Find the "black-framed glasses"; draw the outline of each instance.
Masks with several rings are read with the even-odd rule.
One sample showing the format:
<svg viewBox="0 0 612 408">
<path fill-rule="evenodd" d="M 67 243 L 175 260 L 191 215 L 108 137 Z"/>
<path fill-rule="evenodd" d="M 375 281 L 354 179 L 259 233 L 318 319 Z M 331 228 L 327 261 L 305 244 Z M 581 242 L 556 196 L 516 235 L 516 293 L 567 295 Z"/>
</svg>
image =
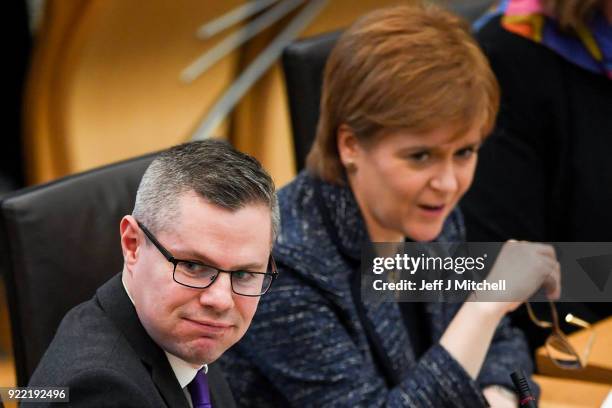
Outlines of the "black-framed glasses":
<svg viewBox="0 0 612 408">
<path fill-rule="evenodd" d="M 265 272 L 259 272 L 240 270 L 229 271 L 214 267 L 195 260 L 185 260 L 175 258 L 156 238 L 144 225 L 137 221 L 138 225 L 146 236 L 167 260 L 169 262 L 173 264 L 173 280 L 177 283 L 190 288 L 203 289 L 210 287 L 215 281 L 221 272 L 230 274 L 230 278 L 232 291 L 238 295 L 256 297 L 263 295 L 269 290 L 273 281 L 277 278 L 278 274 L 274 260 L 271 254 L 269 258 L 268 267 L 269 271 Z"/>
<path fill-rule="evenodd" d="M 565 315 L 565 322 L 584 329 L 590 331 L 589 338 L 583 351 L 580 354 L 569 341 L 567 337 L 560 327 L 558 315 L 555 304 L 551 301 L 549 301 L 552 322 L 539 319 L 534 312 L 529 302 L 526 303 L 528 314 L 533 323 L 542 328 L 548 329 L 552 329 L 552 333 L 548 337 L 545 344 L 548 355 L 555 365 L 564 369 L 582 369 L 586 367 L 588 360 L 596 334 L 591 325 L 587 322 L 571 314 Z"/>
</svg>

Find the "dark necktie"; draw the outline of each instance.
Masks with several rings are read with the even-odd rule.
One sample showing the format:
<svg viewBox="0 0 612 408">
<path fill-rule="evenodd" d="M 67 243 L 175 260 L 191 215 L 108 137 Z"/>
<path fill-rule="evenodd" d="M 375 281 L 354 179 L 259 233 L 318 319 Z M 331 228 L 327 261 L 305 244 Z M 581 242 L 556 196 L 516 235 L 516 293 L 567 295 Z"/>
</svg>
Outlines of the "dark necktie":
<svg viewBox="0 0 612 408">
<path fill-rule="evenodd" d="M 196 375 L 194 379 L 187 385 L 193 404 L 193 408 L 212 408 L 209 391 L 208 382 L 205 374 L 200 369 Z"/>
</svg>

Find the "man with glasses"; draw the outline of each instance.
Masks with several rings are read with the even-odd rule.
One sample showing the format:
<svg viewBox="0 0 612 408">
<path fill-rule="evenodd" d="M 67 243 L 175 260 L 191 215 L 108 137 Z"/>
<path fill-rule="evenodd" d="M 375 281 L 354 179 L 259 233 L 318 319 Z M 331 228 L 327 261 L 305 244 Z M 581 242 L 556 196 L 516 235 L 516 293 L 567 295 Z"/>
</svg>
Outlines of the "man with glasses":
<svg viewBox="0 0 612 408">
<path fill-rule="evenodd" d="M 93 299 L 78 306 L 67 314 L 49 348 L 31 379 L 30 386 L 54 386 L 69 387 L 70 407 L 120 407 L 232 407 L 234 403 L 230 390 L 214 362 L 244 335 L 256 310 L 260 296 L 266 293 L 277 274 L 270 252 L 278 227 L 278 210 L 274 186 L 270 177 L 256 160 L 235 150 L 225 143 L 211 140 L 177 146 L 160 154 L 147 169 L 140 184 L 133 213 L 124 217 L 120 224 L 121 244 L 124 260 L 123 271 L 99 288 Z"/>
</svg>

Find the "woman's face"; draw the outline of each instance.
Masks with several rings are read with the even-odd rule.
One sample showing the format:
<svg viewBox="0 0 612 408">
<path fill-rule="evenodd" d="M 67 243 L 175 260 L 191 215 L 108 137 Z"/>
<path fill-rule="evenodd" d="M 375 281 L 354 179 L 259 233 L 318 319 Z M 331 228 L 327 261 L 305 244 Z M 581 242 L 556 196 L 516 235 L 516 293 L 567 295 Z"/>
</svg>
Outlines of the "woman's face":
<svg viewBox="0 0 612 408">
<path fill-rule="evenodd" d="M 408 237 L 417 241 L 431 241 L 438 236 L 447 217 L 471 184 L 477 160 L 476 153 L 481 141 L 481 126 L 475 126 L 465 134 L 456 137 L 452 128 L 440 128 L 424 134 L 416 134 L 400 130 L 381 135 L 366 146 L 358 141 L 352 132 L 343 126 L 339 132 L 338 143 L 341 159 L 347 170 L 349 183 L 363 214 L 371 239 L 376 242 L 392 242 Z"/>
</svg>

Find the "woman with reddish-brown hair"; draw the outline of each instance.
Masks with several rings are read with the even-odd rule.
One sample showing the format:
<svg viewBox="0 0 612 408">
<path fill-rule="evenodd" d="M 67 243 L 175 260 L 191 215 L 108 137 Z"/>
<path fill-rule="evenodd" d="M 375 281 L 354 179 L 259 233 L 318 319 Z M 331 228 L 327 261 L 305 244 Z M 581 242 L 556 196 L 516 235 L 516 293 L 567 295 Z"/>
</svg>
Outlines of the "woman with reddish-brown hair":
<svg viewBox="0 0 612 408">
<path fill-rule="evenodd" d="M 420 303 L 368 302 L 359 295 L 361 250 L 375 242 L 434 241 L 458 242 L 464 239 L 463 220 L 457 204 L 472 182 L 478 148 L 492 127 L 498 107 L 499 92 L 495 76 L 462 20 L 438 7 L 415 5 L 383 9 L 364 16 L 341 35 L 326 64 L 317 136 L 307 161 L 307 169 L 279 193 L 282 227 L 273 252 L 281 275 L 268 297 L 262 299 L 248 334 L 222 359 L 226 373 L 240 406 L 443 407 L 485 407 L 488 402 L 497 407 L 517 406 L 509 374 L 519 366 L 530 373 L 532 366 L 522 334 L 510 327 L 504 317 L 545 281 L 551 296 L 558 296 L 558 266 L 551 247 L 526 243 L 514 246 L 513 252 L 503 249 L 491 273 L 500 273 L 517 259 L 528 258 L 538 260 L 526 266 L 526 292 L 517 293 L 513 302 Z"/>
</svg>

